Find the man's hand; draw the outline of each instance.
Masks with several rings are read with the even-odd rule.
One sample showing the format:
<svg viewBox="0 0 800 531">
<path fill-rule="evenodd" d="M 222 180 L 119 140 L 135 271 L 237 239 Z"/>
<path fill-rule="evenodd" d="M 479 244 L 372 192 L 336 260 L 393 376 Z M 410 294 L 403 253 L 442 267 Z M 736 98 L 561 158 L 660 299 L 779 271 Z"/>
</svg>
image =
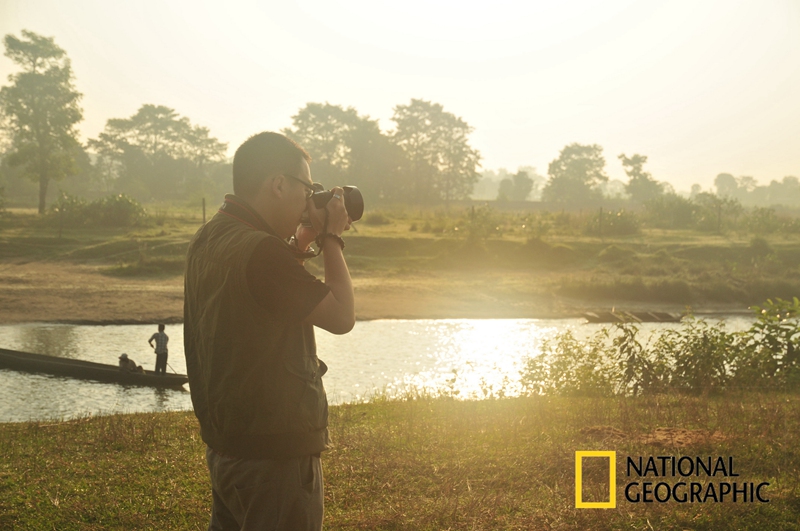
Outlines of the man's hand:
<svg viewBox="0 0 800 531">
<path fill-rule="evenodd" d="M 355 320 L 353 287 L 349 272 L 340 245 L 327 239 L 323 242 L 324 248 L 324 261 L 325 283 L 331 290 L 304 321 L 335 334 L 343 334 L 348 332 L 353 328 Z M 349 229 L 352 221 L 346 212 L 342 188 L 337 187 L 333 189 L 333 196 L 326 206 L 327 218 L 327 226 L 320 225 L 317 231 L 329 233 L 339 236 L 345 231 Z M 312 212 L 312 224 L 316 213 Z"/>
<path fill-rule="evenodd" d="M 333 187 L 333 196 L 326 206 L 327 214 L 327 230 L 326 232 L 341 236 L 343 232 L 349 229 L 351 221 L 347 213 L 344 203 L 344 193 L 342 187 Z"/>
<path fill-rule="evenodd" d="M 344 206 L 344 194 L 342 188 L 336 187 L 332 190 L 334 195 L 328 203 L 325 208 L 317 209 L 314 204 L 313 200 L 309 199 L 307 205 L 311 227 L 302 224 L 298 226 L 295 236 L 299 250 L 303 251 L 307 249 L 308 245 L 315 240 L 317 236 L 325 230 L 338 236 L 349 229 L 352 223 L 352 219 L 348 215 Z M 342 214 L 344 217 L 344 223 L 342 226 Z"/>
</svg>

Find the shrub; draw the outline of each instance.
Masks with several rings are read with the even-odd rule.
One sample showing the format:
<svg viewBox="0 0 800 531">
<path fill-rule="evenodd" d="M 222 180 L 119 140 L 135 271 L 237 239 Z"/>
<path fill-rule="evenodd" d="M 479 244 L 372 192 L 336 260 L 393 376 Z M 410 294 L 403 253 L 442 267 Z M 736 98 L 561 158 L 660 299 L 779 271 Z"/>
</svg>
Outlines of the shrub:
<svg viewBox="0 0 800 531">
<path fill-rule="evenodd" d="M 147 216 L 145 209 L 135 200 L 123 194 L 105 197 L 89 203 L 85 199 L 62 192 L 61 197 L 52 205 L 47 215 L 47 220 L 53 225 L 69 227 L 89 226 L 94 227 L 126 227 L 138 224 L 145 220 Z"/>
<path fill-rule="evenodd" d="M 120 194 L 102 198 L 90 204 L 90 219 L 96 226 L 104 226 L 125 227 L 138 224 L 146 218 L 146 212 L 139 202 L 132 198 L 124 194 Z"/>
<path fill-rule="evenodd" d="M 585 228 L 585 232 L 590 235 L 599 236 L 619 236 L 635 234 L 639 232 L 640 228 L 640 223 L 637 217 L 634 213 L 624 210 L 620 210 L 616 212 L 612 211 L 606 212 L 600 211 L 591 218 Z"/>
<path fill-rule="evenodd" d="M 688 228 L 693 225 L 694 211 L 694 206 L 690 200 L 674 194 L 666 194 L 645 202 L 644 206 L 646 219 L 649 225 L 656 228 L 669 229 L 675 229 Z"/>
<path fill-rule="evenodd" d="M 86 224 L 88 217 L 88 209 L 89 205 L 85 199 L 63 192 L 56 202 L 52 204 L 48 213 L 48 221 L 55 225 L 69 227 L 77 227 Z"/>
<path fill-rule="evenodd" d="M 379 211 L 375 211 L 367 214 L 364 218 L 364 223 L 367 225 L 385 225 L 390 224 L 389 218 Z"/>
<path fill-rule="evenodd" d="M 521 374 L 521 382 L 527 393 L 560 395 L 569 394 L 630 394 L 655 393 L 670 389 L 686 393 L 718 393 L 730 388 L 765 388 L 797 391 L 800 387 L 800 300 L 787 301 L 778 299 L 753 308 L 758 319 L 749 330 L 742 332 L 727 332 L 724 323 L 710 324 L 702 319 L 688 318 L 679 328 L 667 330 L 652 336 L 648 345 L 642 345 L 638 338 L 639 328 L 632 324 L 615 325 L 614 330 L 604 329 L 587 340 L 577 340 L 569 330 L 544 343 L 542 355 L 527 360 Z"/>
</svg>

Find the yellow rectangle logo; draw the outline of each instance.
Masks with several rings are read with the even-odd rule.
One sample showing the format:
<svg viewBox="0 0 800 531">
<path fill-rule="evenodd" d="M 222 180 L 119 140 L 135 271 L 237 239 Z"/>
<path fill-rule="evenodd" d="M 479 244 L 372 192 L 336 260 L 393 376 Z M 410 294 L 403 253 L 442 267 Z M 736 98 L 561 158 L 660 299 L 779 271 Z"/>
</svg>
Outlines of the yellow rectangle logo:
<svg viewBox="0 0 800 531">
<path fill-rule="evenodd" d="M 603 509 L 616 508 L 616 451 L 575 451 L 575 504 L 576 508 L 598 508 Z M 582 459 L 585 457 L 607 457 L 609 460 L 609 502 L 584 502 L 582 498 Z"/>
</svg>

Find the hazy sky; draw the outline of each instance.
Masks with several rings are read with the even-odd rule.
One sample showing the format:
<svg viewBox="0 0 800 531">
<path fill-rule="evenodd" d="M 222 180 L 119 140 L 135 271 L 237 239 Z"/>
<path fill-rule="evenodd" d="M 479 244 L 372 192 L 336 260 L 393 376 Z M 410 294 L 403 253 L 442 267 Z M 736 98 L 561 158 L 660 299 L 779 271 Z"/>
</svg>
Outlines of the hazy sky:
<svg viewBox="0 0 800 531">
<path fill-rule="evenodd" d="M 719 172 L 754 176 L 761 185 L 788 175 L 800 176 L 800 3 L 796 0 L 603 0 L 522 1 L 418 0 L 178 1 L 0 0 L 0 34 L 18 34 L 23 28 L 54 38 L 72 60 L 85 117 L 79 128 L 84 139 L 96 137 L 109 118 L 130 117 L 144 102 L 169 106 L 229 144 L 230 153 L 252 133 L 289 127 L 292 115 L 309 101 L 354 106 L 360 113 L 379 119 L 384 130 L 391 129 L 393 106 L 418 98 L 435 101 L 473 126 L 472 145 L 481 152 L 485 169 L 533 165 L 545 176 L 548 164 L 567 143 L 595 143 L 603 146 L 609 176 L 626 180 L 617 155 L 639 153 L 650 157 L 646 169 L 682 190 L 697 182 L 708 189 Z M 6 57 L 0 58 L 0 84 L 16 68 Z"/>
</svg>

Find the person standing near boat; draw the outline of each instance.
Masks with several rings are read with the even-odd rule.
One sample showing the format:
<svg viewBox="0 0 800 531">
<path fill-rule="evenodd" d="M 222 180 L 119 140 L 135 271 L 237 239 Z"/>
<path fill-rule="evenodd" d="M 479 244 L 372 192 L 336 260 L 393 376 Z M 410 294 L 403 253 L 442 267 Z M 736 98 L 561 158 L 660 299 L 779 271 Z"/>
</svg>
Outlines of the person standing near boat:
<svg viewBox="0 0 800 531">
<path fill-rule="evenodd" d="M 165 324 L 158 324 L 158 333 L 154 333 L 148 341 L 151 347 L 154 347 L 156 358 L 155 373 L 158 374 L 166 374 L 167 361 L 168 357 L 168 350 L 167 346 L 169 338 L 165 332 Z M 153 344 L 154 339 L 156 343 L 155 346 Z"/>
<path fill-rule="evenodd" d="M 282 134 L 266 132 L 252 136 L 237 149 L 233 161 L 233 190 L 215 216 L 199 230 L 190 243 L 187 254 L 184 299 L 184 345 L 192 402 L 200 425 L 212 487 L 212 513 L 208 530 L 267 529 L 289 531 L 321 531 L 324 502 L 320 453 L 328 448 L 328 405 L 322 378 L 328 368 L 316 355 L 314 325 L 339 335 L 351 331 L 355 321 L 353 287 L 344 256 L 342 234 L 351 224 L 344 204 L 342 188 L 332 188 L 332 198 L 325 207 L 317 209 L 310 197 L 316 189 L 311 179 L 308 152 Z M 325 278 L 323 283 L 304 268 L 300 256 L 315 238 L 323 253 Z M 311 226 L 300 223 L 306 213 Z"/>
</svg>

